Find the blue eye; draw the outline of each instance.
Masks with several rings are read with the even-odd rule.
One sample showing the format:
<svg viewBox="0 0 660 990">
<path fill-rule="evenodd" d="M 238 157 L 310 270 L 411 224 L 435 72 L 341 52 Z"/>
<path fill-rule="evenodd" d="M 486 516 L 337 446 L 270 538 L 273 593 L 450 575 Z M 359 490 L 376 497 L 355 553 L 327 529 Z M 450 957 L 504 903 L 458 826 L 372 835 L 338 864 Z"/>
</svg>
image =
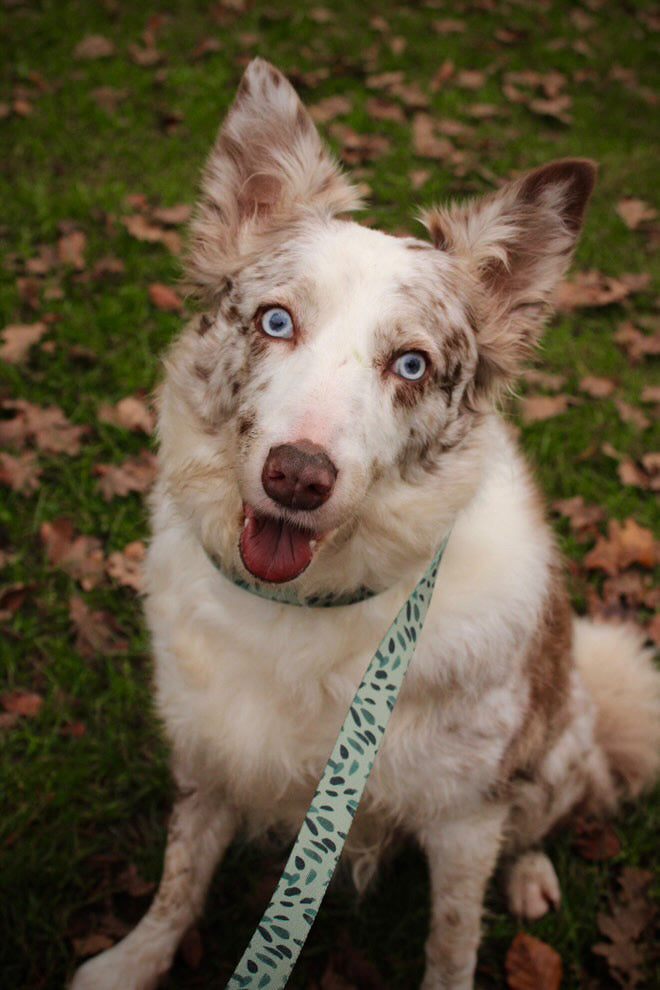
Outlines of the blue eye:
<svg viewBox="0 0 660 990">
<path fill-rule="evenodd" d="M 423 354 L 413 351 L 400 355 L 392 365 L 392 369 L 398 376 L 407 381 L 415 382 L 419 381 L 424 377 L 427 367 L 427 361 Z"/>
<path fill-rule="evenodd" d="M 268 336 L 281 339 L 291 339 L 294 335 L 294 324 L 291 316 L 285 309 L 278 307 L 274 307 L 265 311 L 261 317 L 260 322 L 261 328 Z"/>
</svg>

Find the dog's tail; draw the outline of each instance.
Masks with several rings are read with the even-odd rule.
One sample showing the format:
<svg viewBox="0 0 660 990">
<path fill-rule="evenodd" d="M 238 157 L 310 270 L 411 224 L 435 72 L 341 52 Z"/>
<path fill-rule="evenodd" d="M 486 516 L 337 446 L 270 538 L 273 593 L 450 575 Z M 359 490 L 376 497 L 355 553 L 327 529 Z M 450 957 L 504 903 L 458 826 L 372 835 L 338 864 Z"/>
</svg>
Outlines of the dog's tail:
<svg viewBox="0 0 660 990">
<path fill-rule="evenodd" d="M 644 635 L 633 626 L 576 619 L 574 632 L 575 655 L 580 672 L 595 702 L 597 708 L 595 730 L 596 741 L 605 754 L 617 799 L 633 798 L 656 780 L 660 771 L 660 671 L 654 666 L 654 649 L 644 648 Z"/>
</svg>

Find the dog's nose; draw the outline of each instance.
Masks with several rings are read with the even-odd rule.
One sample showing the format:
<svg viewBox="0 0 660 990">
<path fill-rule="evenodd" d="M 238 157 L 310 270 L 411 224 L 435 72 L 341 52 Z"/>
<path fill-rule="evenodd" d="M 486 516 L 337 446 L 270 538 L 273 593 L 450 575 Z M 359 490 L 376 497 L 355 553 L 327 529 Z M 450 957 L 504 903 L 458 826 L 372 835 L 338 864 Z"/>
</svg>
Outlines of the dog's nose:
<svg viewBox="0 0 660 990">
<path fill-rule="evenodd" d="M 292 444 L 284 444 L 271 448 L 265 462 L 262 474 L 262 483 L 265 491 L 273 500 L 286 507 L 294 509 L 313 510 L 322 505 L 331 495 L 337 475 L 337 469 L 321 446 L 307 440 L 302 440 Z"/>
</svg>

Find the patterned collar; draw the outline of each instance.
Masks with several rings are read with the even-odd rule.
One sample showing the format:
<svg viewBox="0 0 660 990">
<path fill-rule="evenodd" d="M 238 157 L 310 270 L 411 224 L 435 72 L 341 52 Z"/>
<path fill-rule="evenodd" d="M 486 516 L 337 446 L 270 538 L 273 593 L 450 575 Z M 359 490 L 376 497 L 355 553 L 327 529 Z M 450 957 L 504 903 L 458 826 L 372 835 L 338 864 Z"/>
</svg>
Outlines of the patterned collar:
<svg viewBox="0 0 660 990">
<path fill-rule="evenodd" d="M 205 549 L 208 558 L 219 573 L 236 586 L 261 598 L 278 603 L 304 607 L 327 608 L 339 606 L 347 606 L 364 601 L 375 596 L 381 592 L 364 587 L 360 587 L 352 592 L 340 594 L 328 593 L 311 595 L 304 597 L 299 596 L 295 590 L 284 588 L 274 588 L 252 584 L 232 572 L 226 570 L 221 564 L 217 557 Z"/>
</svg>

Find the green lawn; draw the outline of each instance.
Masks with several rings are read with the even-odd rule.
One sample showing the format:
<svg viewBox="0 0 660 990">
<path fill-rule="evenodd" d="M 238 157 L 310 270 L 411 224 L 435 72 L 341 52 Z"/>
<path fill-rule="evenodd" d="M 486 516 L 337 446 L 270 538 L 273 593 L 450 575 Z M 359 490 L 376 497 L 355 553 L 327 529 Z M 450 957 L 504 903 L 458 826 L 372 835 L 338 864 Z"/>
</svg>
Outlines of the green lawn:
<svg viewBox="0 0 660 990">
<path fill-rule="evenodd" d="M 43 323 L 42 335 L 22 360 L 0 362 L 0 632 L 0 983 L 23 990 L 60 989 L 92 933 L 113 940 L 134 923 L 148 904 L 147 882 L 158 880 L 171 792 L 166 753 L 149 702 L 150 653 L 137 594 L 103 568 L 110 555 L 146 538 L 146 514 L 140 493 L 102 497 L 98 464 L 120 466 L 153 443 L 145 434 L 99 419 L 99 410 L 128 396 L 146 397 L 158 382 L 160 356 L 183 316 L 153 304 L 148 287 L 159 282 L 176 289 L 180 271 L 171 235 L 183 228 L 160 222 L 153 209 L 192 202 L 201 165 L 248 58 L 259 53 L 291 75 L 307 105 L 319 106 L 320 128 L 369 188 L 367 221 L 389 230 L 418 229 L 413 217 L 434 201 L 489 191 L 498 180 L 553 158 L 576 155 L 598 159 L 601 174 L 574 267 L 610 276 L 651 275 L 618 293 L 618 301 L 564 312 L 552 321 L 535 366 L 564 379 L 556 388 L 525 382 L 517 394 L 568 394 L 566 412 L 522 427 L 522 439 L 550 501 L 581 495 L 604 514 L 581 540 L 564 517 L 555 516 L 568 561 L 576 608 L 608 611 L 650 625 L 654 603 L 647 560 L 624 569 L 627 591 L 582 562 L 609 520 L 633 520 L 645 530 L 658 523 L 652 460 L 641 458 L 659 449 L 657 352 L 658 306 L 657 217 L 630 229 L 616 209 L 622 199 L 657 207 L 658 12 L 651 4 L 593 0 L 500 0 L 302 4 L 293 0 L 145 3 L 122 0 L 3 0 L 0 13 L 0 344 L 2 327 Z M 360 904 L 340 879 L 327 901 L 290 986 L 321 987 L 411 988 L 421 976 L 428 885 L 422 861 L 413 850 L 403 850 Z M 647 798 L 616 823 L 621 852 L 593 863 L 577 854 L 570 834 L 552 842 L 564 894 L 562 911 L 525 928 L 560 952 L 566 988 L 615 986 L 604 959 L 593 954 L 599 912 L 607 912 L 624 866 L 652 867 L 660 817 L 658 799 Z M 207 911 L 167 986 L 222 986 L 252 929 L 277 871 L 278 852 L 235 848 L 216 881 Z M 505 954 L 520 926 L 508 916 L 496 884 L 490 894 L 478 980 L 486 987 L 503 987 Z M 69 539 L 69 557 L 44 543 L 49 524 L 62 519 L 99 544 Z M 62 453 L 40 410 L 54 406 L 84 432 L 77 444 L 65 423 Z M 614 337 L 627 322 L 643 334 L 638 361 Z M 586 375 L 611 381 L 611 395 L 592 399 L 585 390 Z M 87 58 L 77 46 L 92 35 L 104 38 L 106 55 Z M 21 485 L 14 459 L 32 451 L 32 478 Z M 435 145 L 414 147 L 428 121 L 436 121 Z M 629 461 L 639 471 L 636 484 L 623 484 L 620 473 Z M 15 713 L 26 693 L 37 695 L 31 714 Z M 521 424 L 518 399 L 510 399 L 510 414 Z"/>
</svg>

